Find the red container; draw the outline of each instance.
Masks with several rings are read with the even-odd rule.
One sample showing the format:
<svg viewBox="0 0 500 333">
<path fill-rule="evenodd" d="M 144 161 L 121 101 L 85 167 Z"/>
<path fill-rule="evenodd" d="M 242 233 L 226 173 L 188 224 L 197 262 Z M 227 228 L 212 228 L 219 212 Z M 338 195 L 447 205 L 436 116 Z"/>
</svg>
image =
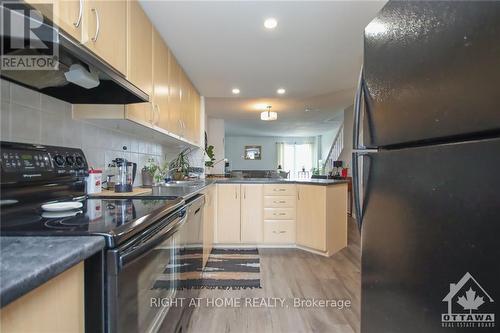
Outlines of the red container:
<svg viewBox="0 0 500 333">
<path fill-rule="evenodd" d="M 341 172 L 341 176 L 345 178 L 346 176 L 347 178 L 348 172 L 348 168 L 343 168 Z"/>
</svg>

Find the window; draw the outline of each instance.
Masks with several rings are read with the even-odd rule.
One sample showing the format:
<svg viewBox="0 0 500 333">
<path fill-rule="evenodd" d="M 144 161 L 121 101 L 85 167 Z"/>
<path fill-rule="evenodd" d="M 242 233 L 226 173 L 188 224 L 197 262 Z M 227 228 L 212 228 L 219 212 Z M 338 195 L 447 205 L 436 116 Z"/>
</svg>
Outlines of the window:
<svg viewBox="0 0 500 333">
<path fill-rule="evenodd" d="M 303 169 L 308 172 L 307 176 L 311 176 L 311 171 L 313 167 L 313 144 L 311 143 L 292 144 L 286 143 L 277 143 L 278 157 L 278 165 L 281 165 L 284 171 L 290 172 L 290 178 L 297 178 L 305 175 L 299 174 Z"/>
</svg>

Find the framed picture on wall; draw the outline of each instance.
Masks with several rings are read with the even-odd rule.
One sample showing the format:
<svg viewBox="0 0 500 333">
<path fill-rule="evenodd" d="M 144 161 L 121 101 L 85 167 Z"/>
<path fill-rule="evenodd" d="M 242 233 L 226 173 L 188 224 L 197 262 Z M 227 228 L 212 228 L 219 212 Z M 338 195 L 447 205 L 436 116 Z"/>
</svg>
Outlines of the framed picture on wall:
<svg viewBox="0 0 500 333">
<path fill-rule="evenodd" d="M 261 160 L 261 146 L 259 145 L 246 145 L 244 149 L 244 159 L 247 160 Z"/>
</svg>

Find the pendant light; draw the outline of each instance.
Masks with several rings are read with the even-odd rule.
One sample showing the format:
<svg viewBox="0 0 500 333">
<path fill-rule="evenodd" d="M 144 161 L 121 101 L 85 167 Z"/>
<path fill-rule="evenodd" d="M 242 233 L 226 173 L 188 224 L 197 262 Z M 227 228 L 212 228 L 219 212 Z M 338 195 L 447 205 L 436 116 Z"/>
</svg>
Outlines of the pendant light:
<svg viewBox="0 0 500 333">
<path fill-rule="evenodd" d="M 266 121 L 272 121 L 277 120 L 277 112 L 272 112 L 271 110 L 272 106 L 270 105 L 267 106 L 267 111 L 262 112 L 260 116 L 261 120 Z"/>
</svg>

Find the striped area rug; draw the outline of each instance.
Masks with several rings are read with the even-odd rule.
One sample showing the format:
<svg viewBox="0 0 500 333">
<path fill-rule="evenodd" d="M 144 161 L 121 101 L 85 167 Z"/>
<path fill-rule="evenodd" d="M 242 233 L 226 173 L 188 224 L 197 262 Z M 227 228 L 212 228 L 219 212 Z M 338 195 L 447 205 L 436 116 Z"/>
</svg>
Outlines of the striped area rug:
<svg viewBox="0 0 500 333">
<path fill-rule="evenodd" d="M 208 288 L 231 289 L 261 288 L 260 281 L 260 261 L 259 254 L 257 249 L 214 249 L 211 253 L 203 273 L 203 287 Z"/>
<path fill-rule="evenodd" d="M 178 289 L 204 288 L 211 289 L 236 289 L 261 288 L 260 281 L 260 263 L 259 254 L 257 249 L 213 249 L 209 257 L 206 267 L 201 269 L 202 257 L 202 252 L 190 249 L 180 254 L 176 263 L 168 263 L 164 273 L 157 280 L 154 284 L 153 289 L 162 288 L 172 288 L 172 284 Z"/>
</svg>

